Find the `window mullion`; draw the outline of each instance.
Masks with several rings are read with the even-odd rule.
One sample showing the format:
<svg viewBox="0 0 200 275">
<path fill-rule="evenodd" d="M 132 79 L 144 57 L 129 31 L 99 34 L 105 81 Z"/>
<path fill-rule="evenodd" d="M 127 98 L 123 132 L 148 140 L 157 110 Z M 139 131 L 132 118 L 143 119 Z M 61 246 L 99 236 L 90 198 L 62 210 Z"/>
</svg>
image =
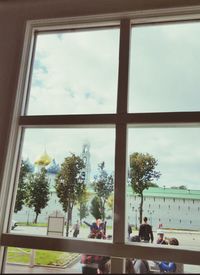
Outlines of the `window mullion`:
<svg viewBox="0 0 200 275">
<path fill-rule="evenodd" d="M 114 219 L 113 242 L 116 243 L 124 243 L 125 238 L 125 194 L 126 172 L 126 121 L 116 124 L 116 136 L 115 169 L 115 182 L 114 213 Z M 130 29 L 130 20 L 124 19 L 121 21 L 120 36 L 120 44 L 119 61 L 118 88 L 117 115 L 120 117 L 127 113 L 127 106 L 128 84 L 129 56 Z M 123 270 L 119 270 L 120 274 Z"/>
<path fill-rule="evenodd" d="M 120 42 L 119 63 L 118 84 L 118 88 L 117 109 L 117 113 L 120 114 L 126 114 L 127 112 L 127 108 L 128 88 L 128 83 L 129 63 L 129 59 L 130 39 L 131 29 L 130 20 L 126 19 L 122 19 L 124 20 L 121 20 L 120 33 Z"/>
</svg>

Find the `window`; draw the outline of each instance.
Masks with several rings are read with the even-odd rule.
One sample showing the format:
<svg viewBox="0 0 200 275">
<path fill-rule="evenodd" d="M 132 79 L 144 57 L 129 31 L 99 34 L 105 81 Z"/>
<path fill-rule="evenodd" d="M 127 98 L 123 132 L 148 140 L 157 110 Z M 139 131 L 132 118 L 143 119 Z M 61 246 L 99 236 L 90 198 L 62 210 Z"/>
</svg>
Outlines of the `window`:
<svg viewBox="0 0 200 275">
<path fill-rule="evenodd" d="M 183 33 L 183 41 L 192 41 L 185 38 L 192 29 L 188 24 L 156 24 L 152 26 L 142 25 L 130 22 L 134 16 L 124 20 L 119 17 L 111 22 L 96 23 L 91 18 L 91 24 L 87 22 L 87 27 L 81 22 L 62 22 L 62 24 L 53 21 L 41 27 L 35 27 L 33 23 L 29 22 L 30 34 L 35 33 L 35 53 L 22 70 L 23 80 L 20 88 L 20 94 L 26 104 L 18 107 L 21 114 L 12 126 L 14 132 L 18 132 L 15 140 L 10 145 L 15 157 L 13 164 L 13 173 L 6 173 L 4 184 L 11 181 L 11 185 L 5 196 L 8 200 L 5 223 L 3 230 L 2 246 L 19 246 L 31 249 L 53 249 L 63 252 L 67 249 L 71 252 L 82 253 L 90 251 L 91 254 L 99 253 L 103 255 L 108 251 L 113 258 L 111 265 L 114 271 L 122 270 L 122 265 L 119 258 L 124 258 L 133 255 L 137 258 L 150 258 L 154 260 L 170 259 L 169 250 L 161 248 L 153 244 L 140 244 L 139 250 L 137 244 L 127 242 L 127 234 L 125 228 L 127 221 L 126 217 L 130 217 L 130 223 L 139 222 L 139 209 L 132 215 L 128 212 L 133 210 L 126 201 L 127 194 L 131 194 L 130 199 L 135 198 L 135 204 L 141 200 L 140 196 L 134 193 L 127 175 L 131 169 L 130 155 L 135 152 L 149 153 L 159 160 L 158 172 L 168 165 L 176 164 L 172 170 L 168 167 L 167 173 L 168 179 L 162 177 L 162 187 L 148 190 L 153 194 L 144 194 L 144 203 L 148 204 L 149 198 L 158 197 L 161 205 L 173 197 L 168 191 L 168 183 L 173 184 L 174 174 L 181 175 L 176 168 L 183 170 L 183 165 L 189 160 L 182 157 L 182 153 L 187 157 L 196 151 L 190 141 L 198 148 L 198 139 L 194 137 L 199 137 L 199 129 L 195 123 L 200 123 L 198 100 L 192 104 L 198 90 L 199 78 L 179 68 L 180 54 L 176 59 L 174 75 L 169 66 L 176 53 L 171 56 L 171 48 L 167 52 L 170 39 L 174 38 L 179 52 L 180 48 L 179 42 L 183 45 L 175 35 L 177 31 Z M 114 212 L 108 213 L 113 217 L 120 217 L 120 223 L 117 218 L 111 219 L 112 239 L 106 242 L 98 242 L 93 245 L 87 240 L 76 240 L 65 238 L 55 238 L 23 234 L 14 234 L 7 226 L 13 215 L 15 197 L 11 199 L 12 194 L 16 195 L 17 185 L 19 176 L 20 162 L 24 157 L 34 160 L 35 151 L 39 154 L 44 151 L 45 158 L 53 156 L 62 164 L 67 150 L 82 157 L 84 163 L 88 163 L 88 153 L 96 157 L 88 167 L 95 180 L 96 168 L 101 168 L 98 164 L 103 162 L 108 173 L 114 180 Z M 184 261 L 189 264 L 198 264 L 199 248 L 194 246 L 181 256 L 181 244 L 179 249 L 173 248 L 173 256 L 176 262 Z M 180 60 L 187 65 L 180 68 L 191 67 L 198 68 L 197 58 L 192 59 L 187 43 L 185 51 L 189 56 L 189 60 Z M 157 209 L 148 212 L 150 222 L 154 227 L 157 220 Z M 168 89 L 175 98 L 174 102 L 166 97 Z M 49 50 L 51 58 L 45 57 L 45 50 Z M 184 173 L 191 176 L 189 165 Z M 150 38 L 152 48 L 145 47 Z M 163 90 L 162 84 L 166 82 L 170 85 Z M 191 95 L 187 92 L 193 88 L 192 84 L 196 85 Z M 158 53 L 158 49 L 164 44 L 163 52 Z M 62 48 L 66 49 L 66 56 L 61 54 Z M 185 85 L 177 80 L 184 77 Z M 49 96 L 55 104 L 51 105 L 48 101 Z M 55 65 L 56 58 L 60 59 L 59 64 Z M 84 181 L 88 178 L 85 170 L 84 174 Z M 177 178 L 178 184 L 182 184 L 181 178 Z M 155 78 L 159 71 L 160 81 Z M 130 76 L 128 79 L 129 63 L 130 59 Z M 164 148 L 169 148 L 167 157 Z M 196 187 L 194 177 L 191 184 Z M 181 226 L 184 222 L 181 215 L 180 220 Z M 70 42 L 65 44 L 68 37 L 70 37 Z M 192 23 L 195 29 L 199 26 Z M 145 65 L 145 57 L 149 63 Z M 24 81 L 27 77 L 29 85 Z M 90 145 L 89 153 L 86 145 Z M 155 195 L 161 188 L 162 192 Z M 196 179 L 199 174 L 196 169 Z M 155 48 L 154 43 L 159 40 Z M 8 161 L 12 156 L 8 154 Z M 128 48 L 131 40 L 131 49 Z M 27 45 L 28 51 L 32 48 Z M 152 252 L 150 257 L 147 251 Z M 166 70 L 161 71 L 160 66 Z M 199 51 L 194 51 L 197 56 Z M 70 61 L 70 66 L 65 66 Z M 158 146 L 160 151 L 155 151 Z M 180 88 L 184 85 L 184 91 Z M 59 79 L 55 78 L 58 73 Z M 36 104 L 37 98 L 40 102 Z M 188 180 L 185 175 L 184 180 Z M 189 111 L 193 113 L 184 113 Z"/>
<path fill-rule="evenodd" d="M 77 114 L 116 113 L 117 80 L 118 68 L 119 42 L 119 28 L 116 29 L 93 30 L 87 31 L 83 30 L 78 32 L 65 31 L 53 34 L 38 34 L 33 65 L 32 76 L 29 101 L 27 105 L 27 115 L 44 115 Z"/>
<path fill-rule="evenodd" d="M 197 95 L 196 89 L 193 87 L 199 87 L 200 81 L 196 74 L 193 74 L 191 70 L 190 71 L 191 66 L 198 68 L 199 66 L 198 60 L 199 56 L 198 47 L 199 43 L 196 34 L 198 31 L 199 23 L 183 23 L 179 24 L 173 24 L 145 26 L 132 27 L 132 49 L 131 54 L 130 77 L 129 111 L 138 113 L 143 112 L 149 113 L 154 112 L 166 112 L 189 111 L 199 111 L 200 107 L 199 102 L 194 102 Z M 191 43 L 185 43 L 183 48 L 183 41 L 187 41 L 191 41 Z M 184 80 L 183 81 L 180 86 L 180 79 Z M 198 59 L 193 59 L 195 55 Z M 164 82 L 168 85 L 163 85 Z M 149 100 L 144 100 L 144 98 Z"/>
<path fill-rule="evenodd" d="M 47 229 L 49 217 L 53 216 L 55 212 L 65 217 L 67 225 L 65 233 L 63 230 L 63 236 L 70 237 L 69 226 L 77 221 L 84 219 L 88 224 L 85 233 L 79 235 L 86 239 L 90 232 L 90 224 L 95 221 L 89 210 L 93 206 L 92 214 L 95 210 L 95 199 L 102 197 L 103 201 L 98 201 L 101 218 L 105 221 L 107 216 L 113 217 L 112 208 L 107 209 L 105 204 L 109 196 L 113 196 L 114 186 L 114 158 L 115 136 L 115 126 L 84 125 L 84 129 L 75 125 L 71 127 L 66 123 L 67 127 L 45 128 L 35 128 L 23 127 L 23 142 L 21 146 L 21 161 L 20 174 L 23 164 L 27 166 L 28 171 L 23 180 L 26 188 L 31 191 L 26 192 L 24 196 L 28 196 L 22 203 L 22 209 L 15 211 L 13 218 L 21 222 L 25 222 L 42 223 Z M 119 47 L 119 27 L 115 28 L 95 29 L 88 31 L 83 30 L 74 32 L 69 31 L 49 34 L 38 33 L 35 37 L 35 48 L 27 107 L 24 117 L 28 118 L 32 115 L 62 115 L 92 113 L 90 114 L 116 112 L 117 79 Z M 42 174 L 45 168 L 46 187 L 41 188 L 42 184 L 38 179 Z M 84 192 L 88 194 L 84 204 L 86 214 L 82 213 L 83 204 L 79 203 Z M 105 183 L 108 194 L 102 192 L 101 180 Z M 30 233 L 29 227 L 19 233 L 21 234 Z M 34 234 L 43 235 L 47 232 L 39 230 Z M 40 192 L 35 196 L 38 181 Z M 47 193 L 52 190 L 53 198 L 49 198 Z M 112 217 L 108 222 L 108 226 L 112 226 Z M 104 47 L 100 46 L 100 41 L 104 41 Z M 25 214 L 27 207 L 30 211 L 28 215 Z M 17 197 L 21 190 L 18 188 Z M 108 93 L 101 93 L 104 89 Z M 33 201 L 27 204 L 26 200 Z M 109 235 L 114 235 L 110 230 Z M 93 47 L 97 43 L 99 47 Z M 33 182 L 32 187 L 29 182 Z M 75 194 L 79 192 L 79 197 Z"/>
</svg>

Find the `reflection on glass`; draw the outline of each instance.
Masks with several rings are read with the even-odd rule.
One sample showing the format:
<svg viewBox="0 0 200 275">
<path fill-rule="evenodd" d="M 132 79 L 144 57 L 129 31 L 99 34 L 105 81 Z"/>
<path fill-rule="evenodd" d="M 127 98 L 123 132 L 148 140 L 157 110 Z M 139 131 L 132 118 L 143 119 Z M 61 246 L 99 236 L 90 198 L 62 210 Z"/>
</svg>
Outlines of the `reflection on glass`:
<svg viewBox="0 0 200 275">
<path fill-rule="evenodd" d="M 5 273 L 13 274 L 18 273 L 22 273 L 20 274 L 27 273 L 25 274 L 32 273 L 43 273 L 47 274 L 48 273 L 57 274 L 65 272 L 66 273 L 77 273 L 81 274 L 80 255 L 81 254 L 75 253 L 62 252 L 54 251 L 39 250 L 20 248 L 8 247 L 7 252 L 7 259 L 5 267 Z"/>
<path fill-rule="evenodd" d="M 114 175 L 114 155 L 115 141 L 114 128 L 74 129 L 26 129 L 25 134 L 22 152 L 22 158 L 15 207 L 15 212 L 12 216 L 16 226 L 11 229 L 14 233 L 38 235 L 59 236 L 75 238 L 86 238 L 93 233 L 97 233 L 102 234 L 102 240 L 107 240 L 112 238 L 113 205 Z"/>
<path fill-rule="evenodd" d="M 134 274 L 130 272 L 133 268 L 135 274 L 136 273 L 138 274 L 157 273 L 155 274 L 162 273 L 160 274 L 169 273 L 176 273 L 181 274 L 186 273 L 184 274 L 199 273 L 200 271 L 200 266 L 196 265 L 190 265 L 182 263 L 178 263 L 173 261 L 164 261 L 166 260 L 161 261 L 157 261 L 140 259 L 136 259 L 130 258 L 132 259 L 126 259 L 126 269 L 125 274 Z"/>
<path fill-rule="evenodd" d="M 153 273 L 160 274 L 169 273 L 176 273 L 180 274 L 185 273 L 190 273 L 188 268 L 186 267 L 185 269 L 185 265 L 181 263 L 176 263 L 173 261 L 155 261 L 142 259 L 130 258 L 128 259 L 126 259 L 126 265 L 124 274 L 144 274 Z"/>
<path fill-rule="evenodd" d="M 200 100 L 199 96 L 200 82 L 199 73 L 200 56 L 199 49 L 200 43 L 198 38 L 200 33 L 200 23 L 182 23 L 180 24 L 172 24 L 136 27 L 132 28 L 130 77 L 129 94 L 129 112 L 157 112 L 180 111 L 200 111 Z"/>
<path fill-rule="evenodd" d="M 127 223 L 131 228 L 132 232 L 127 230 L 127 237 L 129 241 L 136 241 L 139 235 L 139 242 L 143 239 L 140 235 L 140 225 L 145 223 L 144 218 L 147 217 L 146 223 L 152 227 L 154 239 L 153 244 L 157 243 L 158 236 L 161 230 L 166 238 L 177 237 L 180 245 L 187 248 L 192 248 L 199 250 L 200 239 L 199 228 L 200 198 L 199 174 L 200 155 L 198 150 L 199 142 L 200 128 L 135 128 L 129 127 L 128 132 L 128 179 L 126 195 Z"/>
<path fill-rule="evenodd" d="M 111 113 L 116 112 L 117 82 L 118 70 L 119 38 L 119 29 L 111 29 L 82 31 L 45 34 L 40 34 L 37 36 L 35 56 L 33 64 L 32 79 L 30 87 L 30 94 L 27 112 L 28 115 L 68 114 L 80 114 Z"/>
</svg>

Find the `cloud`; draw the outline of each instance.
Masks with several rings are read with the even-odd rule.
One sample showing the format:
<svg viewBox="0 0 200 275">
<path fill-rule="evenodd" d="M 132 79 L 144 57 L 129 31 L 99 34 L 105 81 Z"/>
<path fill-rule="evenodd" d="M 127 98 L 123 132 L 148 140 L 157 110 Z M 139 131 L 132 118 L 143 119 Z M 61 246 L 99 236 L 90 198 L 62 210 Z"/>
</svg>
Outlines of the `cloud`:
<svg viewBox="0 0 200 275">
<path fill-rule="evenodd" d="M 159 186 L 174 186 L 185 185 L 189 188 L 194 189 L 199 189 L 199 185 L 200 173 L 199 174 L 200 161 L 199 140 L 200 130 L 199 128 L 183 127 L 177 128 L 130 128 L 128 132 L 128 155 L 134 152 L 138 152 L 147 153 L 151 154 L 158 162 L 158 166 L 155 168 L 162 173 L 161 178 L 157 182 Z"/>
<path fill-rule="evenodd" d="M 38 35 L 37 41 L 32 86 L 31 84 L 30 99 L 28 109 L 28 114 L 65 114 L 98 113 L 111 113 L 116 111 L 117 86 L 118 68 L 119 42 L 119 29 L 113 29 L 111 30 L 86 31 L 71 33 L 64 33 L 60 36 L 53 34 Z"/>
<path fill-rule="evenodd" d="M 68 32 L 60 34 L 43 34 L 38 36 L 35 57 L 28 110 L 28 114 L 81 114 L 109 113 L 116 112 L 119 42 L 119 29 L 108 30 L 73 32 Z M 199 72 L 200 56 L 199 52 L 200 44 L 199 38 L 200 33 L 199 24 L 185 24 L 166 25 L 135 28 L 132 32 L 130 79 L 129 110 L 133 112 L 146 112 L 199 110 L 200 94 L 200 81 Z M 200 132 L 198 128 L 139 128 L 128 130 L 128 156 L 135 151 L 152 154 L 158 161 L 157 169 L 163 174 L 157 183 L 161 186 L 185 185 L 192 189 L 198 189 L 199 179 L 199 165 L 200 161 L 199 140 Z M 46 149 L 48 153 L 60 163 L 69 152 L 81 153 L 83 143 L 87 140 L 91 143 L 91 158 L 92 170 L 95 171 L 98 163 L 104 160 L 109 171 L 114 171 L 115 130 L 106 128 L 98 129 L 67 129 L 27 129 L 24 141 L 23 152 L 24 156 L 28 156 L 32 161 Z"/>
<path fill-rule="evenodd" d="M 61 163 L 65 160 L 63 159 L 71 154 L 69 153 L 75 153 L 76 155 L 80 155 L 82 151 L 82 147 L 85 142 L 91 143 L 90 144 L 91 163 L 92 175 L 96 172 L 98 164 L 104 161 L 106 166 L 106 170 L 110 172 L 110 173 L 114 171 L 114 160 L 115 138 L 115 128 L 95 128 L 85 129 L 71 128 L 59 129 L 26 129 L 22 153 L 24 159 L 28 158 L 33 163 L 37 158 L 43 154 L 45 149 L 51 158 L 55 158 L 57 162 Z"/>
<path fill-rule="evenodd" d="M 199 73 L 200 55 L 199 49 L 200 45 L 199 37 L 200 33 L 199 23 L 191 23 L 189 24 L 174 24 L 158 25 L 154 26 L 133 28 L 132 33 L 131 61 L 130 76 L 130 97 L 129 108 L 131 112 L 156 112 L 179 111 L 198 111 L 200 108 L 200 77 Z"/>
</svg>

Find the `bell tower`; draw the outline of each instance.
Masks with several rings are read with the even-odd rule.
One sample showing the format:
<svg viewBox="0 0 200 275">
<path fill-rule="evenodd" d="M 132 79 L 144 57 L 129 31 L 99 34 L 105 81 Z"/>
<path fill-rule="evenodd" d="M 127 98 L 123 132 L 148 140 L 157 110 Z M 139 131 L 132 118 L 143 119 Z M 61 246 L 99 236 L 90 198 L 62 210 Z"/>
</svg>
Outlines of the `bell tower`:
<svg viewBox="0 0 200 275">
<path fill-rule="evenodd" d="M 84 167 L 83 172 L 85 172 L 85 181 L 86 185 L 89 185 L 90 183 L 90 175 L 91 171 L 90 158 L 90 147 L 89 143 L 85 143 L 84 145 L 83 143 L 83 148 L 82 150 L 81 157 L 83 160 L 85 165 L 85 169 Z"/>
</svg>

